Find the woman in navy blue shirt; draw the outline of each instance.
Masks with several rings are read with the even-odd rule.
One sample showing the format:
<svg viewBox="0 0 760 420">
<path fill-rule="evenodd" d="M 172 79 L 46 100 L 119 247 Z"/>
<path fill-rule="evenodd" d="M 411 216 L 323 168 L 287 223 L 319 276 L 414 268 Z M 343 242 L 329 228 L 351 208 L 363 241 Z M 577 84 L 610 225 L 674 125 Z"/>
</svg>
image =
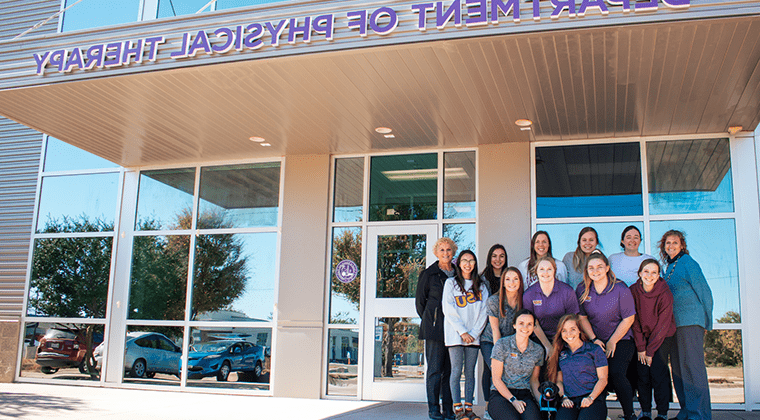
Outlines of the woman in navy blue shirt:
<svg viewBox="0 0 760 420">
<path fill-rule="evenodd" d="M 605 388 L 607 384 L 608 372 L 608 365 L 606 356 L 600 347 L 587 341 L 587 337 L 580 327 L 580 318 L 575 313 L 561 317 L 554 340 L 552 352 L 548 362 L 548 379 L 558 385 L 562 398 L 555 420 L 605 420 L 607 416 L 607 409 L 605 399 Z"/>
<path fill-rule="evenodd" d="M 636 420 L 633 405 L 633 390 L 626 373 L 636 351 L 631 328 L 635 318 L 635 303 L 629 288 L 621 281 L 617 280 L 609 265 L 607 258 L 600 251 L 594 251 L 587 259 L 585 265 L 584 281 L 576 290 L 580 304 L 581 326 L 588 337 L 605 352 L 608 359 L 610 381 L 620 403 L 626 420 Z"/>
</svg>

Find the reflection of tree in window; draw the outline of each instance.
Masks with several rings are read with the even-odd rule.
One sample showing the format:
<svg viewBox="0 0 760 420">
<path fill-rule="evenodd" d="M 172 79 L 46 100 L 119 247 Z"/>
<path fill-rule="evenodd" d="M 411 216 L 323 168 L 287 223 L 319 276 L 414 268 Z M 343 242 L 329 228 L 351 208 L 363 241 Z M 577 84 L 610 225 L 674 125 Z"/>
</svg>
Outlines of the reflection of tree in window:
<svg viewBox="0 0 760 420">
<path fill-rule="evenodd" d="M 166 237 L 154 236 L 136 237 L 134 241 L 133 268 L 130 292 L 130 319 L 152 319 L 167 320 L 184 318 L 187 271 L 190 237 L 186 235 L 171 235 Z M 248 257 L 242 255 L 242 242 L 231 234 L 219 234 L 215 235 L 198 235 L 196 239 L 196 247 L 191 320 L 199 314 L 225 309 L 244 293 L 247 277 L 245 268 Z M 215 213 L 200 215 L 205 227 L 226 228 L 223 219 Z M 177 215 L 177 224 L 180 229 L 190 229 L 192 218 L 190 210 L 186 209 Z"/>
<path fill-rule="evenodd" d="M 35 240 L 31 276 L 28 315 L 68 318 L 104 318 L 109 280 L 111 259 L 112 237 L 77 237 L 75 238 L 47 238 Z M 98 219 L 91 221 L 82 216 L 77 219 L 63 218 L 59 220 L 51 219 L 47 221 L 43 233 L 77 232 L 113 230 L 113 225 Z M 93 351 L 93 335 L 98 325 L 73 325 L 71 331 L 77 334 L 82 342 L 86 343 L 88 351 L 85 355 L 86 371 L 95 377 Z"/>
<path fill-rule="evenodd" d="M 340 282 L 333 274 L 331 283 L 332 293 L 340 295 L 344 297 L 354 306 L 357 312 L 359 309 L 359 305 L 361 286 L 361 230 L 345 229 L 340 233 L 335 235 L 333 239 L 332 250 L 333 248 L 332 265 L 333 269 L 340 261 L 347 260 L 355 262 L 358 268 L 357 276 L 353 281 L 346 283 Z M 344 312 L 331 314 L 330 323 L 349 324 L 355 324 L 356 320 Z"/>
<path fill-rule="evenodd" d="M 716 330 L 708 331 L 705 336 L 705 361 L 708 366 L 742 366 L 743 359 L 741 330 Z M 729 311 L 722 317 L 717 319 L 717 323 L 736 323 L 740 322 L 740 317 L 739 313 L 733 311 Z"/>
</svg>

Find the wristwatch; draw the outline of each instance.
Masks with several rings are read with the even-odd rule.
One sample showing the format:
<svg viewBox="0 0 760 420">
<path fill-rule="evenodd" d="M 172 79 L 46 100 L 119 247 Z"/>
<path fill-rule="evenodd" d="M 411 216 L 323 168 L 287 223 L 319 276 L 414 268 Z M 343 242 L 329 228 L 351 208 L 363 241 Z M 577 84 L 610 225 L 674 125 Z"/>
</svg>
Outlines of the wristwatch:
<svg viewBox="0 0 760 420">
<path fill-rule="evenodd" d="M 510 403 L 514 403 L 517 400 L 515 396 L 513 395 L 509 400 Z"/>
</svg>

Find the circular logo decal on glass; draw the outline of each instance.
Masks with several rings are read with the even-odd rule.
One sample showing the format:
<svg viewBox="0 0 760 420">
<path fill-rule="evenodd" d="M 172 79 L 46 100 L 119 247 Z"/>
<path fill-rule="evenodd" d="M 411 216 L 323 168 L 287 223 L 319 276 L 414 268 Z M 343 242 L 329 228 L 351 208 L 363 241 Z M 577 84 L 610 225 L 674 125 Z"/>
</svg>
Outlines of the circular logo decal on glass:
<svg viewBox="0 0 760 420">
<path fill-rule="evenodd" d="M 340 281 L 344 283 L 349 283 L 356 279 L 358 272 L 358 267 L 353 261 L 349 260 L 343 260 L 338 263 L 335 269 L 336 278 Z"/>
</svg>

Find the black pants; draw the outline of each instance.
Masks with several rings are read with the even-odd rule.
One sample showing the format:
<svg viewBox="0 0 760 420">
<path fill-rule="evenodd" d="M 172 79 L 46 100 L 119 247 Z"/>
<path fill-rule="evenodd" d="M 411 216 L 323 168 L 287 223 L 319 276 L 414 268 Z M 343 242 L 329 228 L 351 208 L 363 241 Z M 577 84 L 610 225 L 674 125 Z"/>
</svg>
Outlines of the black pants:
<svg viewBox="0 0 760 420">
<path fill-rule="evenodd" d="M 591 406 L 584 408 L 580 408 L 581 400 L 589 395 L 570 398 L 574 405 L 572 408 L 568 408 L 562 407 L 560 402 L 557 411 L 557 415 L 555 420 L 605 420 L 607 417 L 607 411 L 606 402 L 604 397 L 605 393 L 602 393 L 594 402 Z"/>
<path fill-rule="evenodd" d="M 609 370 L 608 373 L 608 381 L 612 388 L 615 392 L 622 408 L 624 416 L 629 420 L 634 413 L 633 406 L 633 392 L 632 387 L 626 375 L 630 362 L 636 351 L 635 345 L 633 340 L 621 340 L 617 343 L 614 355 L 608 359 Z"/>
<path fill-rule="evenodd" d="M 663 343 L 653 356 L 651 366 L 647 366 L 641 363 L 637 365 L 638 377 L 639 402 L 643 412 L 652 412 L 652 391 L 654 391 L 654 399 L 656 403 L 658 415 L 666 419 L 668 418 L 668 414 L 669 402 L 672 396 L 670 376 L 670 371 L 667 359 L 672 347 L 674 341 L 674 337 L 667 337 Z"/>
<path fill-rule="evenodd" d="M 518 413 L 514 406 L 496 390 L 492 389 L 489 397 L 488 412 L 494 420 L 542 420 L 539 409 L 530 390 L 526 389 L 510 389 L 510 392 L 519 400 L 526 402 L 526 408 L 522 414 Z"/>
<path fill-rule="evenodd" d="M 443 415 L 449 417 L 453 416 L 453 400 L 449 383 L 451 372 L 451 367 L 448 350 L 443 341 L 429 340 L 425 340 L 425 353 L 427 365 L 426 388 L 429 410 L 429 414 L 440 413 L 440 408 L 439 401 L 442 400 L 443 406 Z"/>
</svg>

